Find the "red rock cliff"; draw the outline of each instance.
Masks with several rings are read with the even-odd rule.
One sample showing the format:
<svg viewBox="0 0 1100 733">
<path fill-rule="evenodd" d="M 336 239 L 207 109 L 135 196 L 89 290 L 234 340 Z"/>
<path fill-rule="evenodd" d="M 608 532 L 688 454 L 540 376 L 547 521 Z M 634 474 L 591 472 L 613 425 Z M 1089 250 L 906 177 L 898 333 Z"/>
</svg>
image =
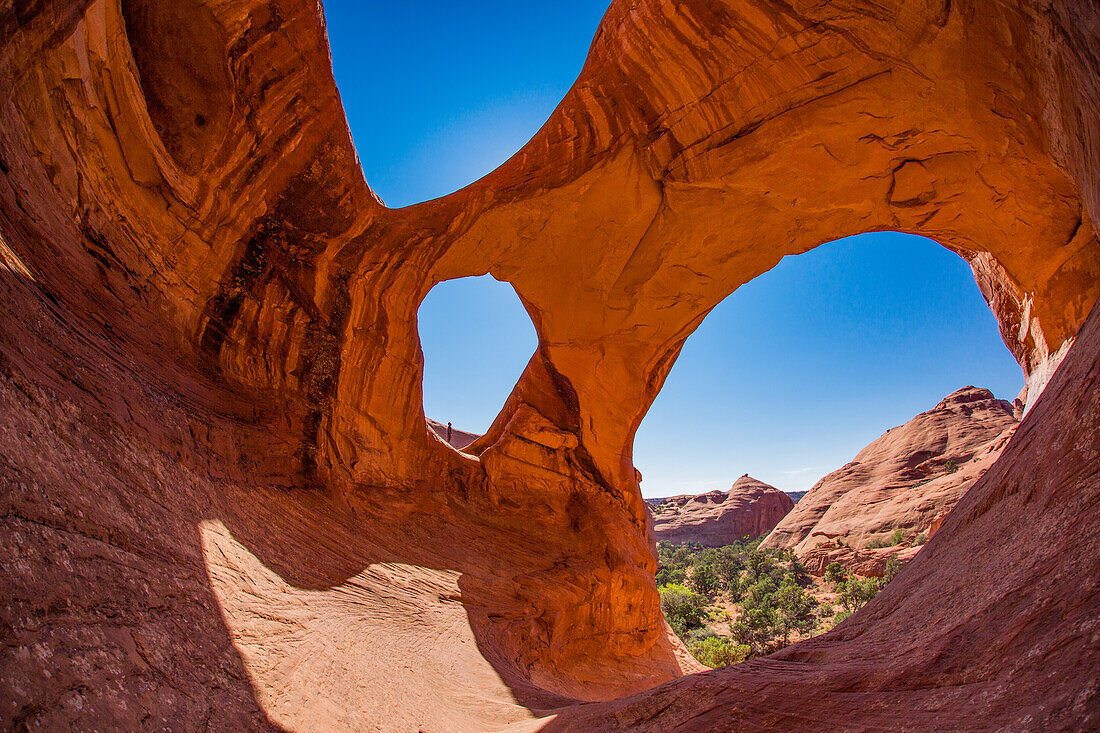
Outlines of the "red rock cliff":
<svg viewBox="0 0 1100 733">
<path fill-rule="evenodd" d="M 856 549 L 866 547 L 870 541 L 885 539 L 896 530 L 904 530 L 909 536 L 928 531 L 935 516 L 954 507 L 974 482 L 995 462 L 1018 426 L 1011 403 L 995 398 L 989 390 L 967 387 L 948 395 L 936 407 L 889 431 L 860 451 L 850 463 L 822 478 L 770 534 L 760 546 L 793 550 L 803 556 L 818 545 L 841 542 Z"/>
</svg>

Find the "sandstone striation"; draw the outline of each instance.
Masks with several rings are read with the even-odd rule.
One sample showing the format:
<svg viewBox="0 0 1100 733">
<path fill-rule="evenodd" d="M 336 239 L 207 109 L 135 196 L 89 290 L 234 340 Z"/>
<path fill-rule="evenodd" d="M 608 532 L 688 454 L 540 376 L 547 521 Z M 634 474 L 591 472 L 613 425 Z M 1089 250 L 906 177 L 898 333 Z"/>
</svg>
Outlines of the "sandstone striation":
<svg viewBox="0 0 1100 733">
<path fill-rule="evenodd" d="M 697 495 L 682 495 L 647 501 L 653 517 L 653 535 L 657 541 L 663 540 L 678 544 L 694 543 L 707 547 L 721 547 L 747 538 L 754 539 L 770 532 L 795 504 L 785 493 L 746 474 L 736 480 L 728 491 L 717 490 Z"/>
<path fill-rule="evenodd" d="M 60 729 L 588 730 L 937 729 L 1091 729 L 1099 726 L 1096 627 L 1100 594 L 1100 384 L 1100 249 L 1093 223 L 1100 214 L 1100 11 L 1086 0 L 809 2 L 615 0 L 600 25 L 580 77 L 538 134 L 499 169 L 452 195 L 401 210 L 386 209 L 364 181 L 332 76 L 322 13 L 313 0 L 0 0 L 0 458 L 1 728 Z M 927 235 L 967 260 L 1028 383 L 1026 417 L 1001 454 L 889 588 L 833 632 L 748 664 L 695 676 L 661 617 L 645 511 L 632 461 L 632 437 L 689 335 L 720 300 L 779 261 L 845 235 L 887 229 Z M 488 272 L 512 284 L 534 322 L 540 344 L 492 427 L 461 452 L 425 429 L 416 311 L 438 281 Z"/>
<path fill-rule="evenodd" d="M 953 508 L 976 480 L 994 463 L 1018 426 L 1012 404 L 995 398 L 989 390 L 967 387 L 946 396 L 936 407 L 889 431 L 860 451 L 850 463 L 822 478 L 766 538 L 761 547 L 791 549 L 803 557 L 817 546 L 842 544 L 855 549 L 866 548 L 870 542 L 889 540 L 898 529 L 909 539 L 920 533 L 927 534 L 935 517 Z"/>
</svg>

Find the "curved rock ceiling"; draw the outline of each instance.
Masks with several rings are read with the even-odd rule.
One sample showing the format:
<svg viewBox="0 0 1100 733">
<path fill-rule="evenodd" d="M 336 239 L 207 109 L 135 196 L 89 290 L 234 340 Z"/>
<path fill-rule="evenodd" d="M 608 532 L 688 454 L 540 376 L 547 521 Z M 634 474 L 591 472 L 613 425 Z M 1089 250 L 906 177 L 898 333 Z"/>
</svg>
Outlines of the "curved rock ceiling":
<svg viewBox="0 0 1100 733">
<path fill-rule="evenodd" d="M 768 0 L 615 1 L 603 20 L 580 78 L 538 135 L 498 170 L 453 195 L 401 210 L 384 208 L 362 177 L 332 77 L 321 9 L 307 0 L 6 0 L 0 17 L 0 202 L 5 310 L 0 347 L 4 497 L 4 620 L 13 640 L 2 651 L 0 713 L 8 724 L 134 727 L 163 720 L 178 728 L 479 729 L 506 727 L 699 729 L 948 728 L 982 723 L 1013 729 L 1088 728 L 1098 723 L 1099 317 L 1087 320 L 1100 291 L 1100 247 L 1092 222 L 1100 208 L 1100 13 L 1088 0 L 815 2 Z M 644 512 L 631 459 L 632 436 L 688 335 L 723 297 L 781 260 L 842 236 L 886 228 L 928 236 L 966 258 L 1028 380 L 1031 411 L 1000 459 L 887 591 L 840 629 L 763 659 L 699 676 L 660 618 Z M 417 306 L 438 281 L 489 272 L 514 286 L 535 323 L 540 346 L 492 428 L 464 455 L 429 434 L 421 411 Z"/>
</svg>

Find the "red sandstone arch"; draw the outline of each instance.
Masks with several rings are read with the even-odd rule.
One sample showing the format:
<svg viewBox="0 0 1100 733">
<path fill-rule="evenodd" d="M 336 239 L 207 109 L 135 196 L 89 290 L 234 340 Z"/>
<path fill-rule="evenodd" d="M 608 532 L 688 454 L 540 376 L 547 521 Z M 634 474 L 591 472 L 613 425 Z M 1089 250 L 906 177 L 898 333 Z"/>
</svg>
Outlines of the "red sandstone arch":
<svg viewBox="0 0 1100 733">
<path fill-rule="evenodd" d="M 565 709 L 551 726 L 751 728 L 833 725 L 934 728 L 981 720 L 1010 728 L 1084 727 L 1097 716 L 1095 617 L 1097 494 L 1097 318 L 1085 323 L 1100 292 L 1100 248 L 1091 222 L 1100 205 L 1097 141 L 1100 137 L 1100 15 L 1084 1 L 844 3 L 660 0 L 612 5 L 579 79 L 541 132 L 499 170 L 451 196 L 400 210 L 385 209 L 364 182 L 340 109 L 318 8 L 300 0 L 193 0 L 194 33 L 160 33 L 176 19 L 167 2 L 0 3 L 0 228 L 5 244 L 4 398 L 15 429 L 3 433 L 11 508 L 5 528 L 21 564 L 5 576 L 16 644 L 3 662 L 7 720 L 58 720 L 68 695 L 83 694 L 87 719 L 126 726 L 137 708 L 172 716 L 299 725 L 320 709 L 333 725 L 498 726 L 524 716 L 507 695 L 535 710 L 638 691 L 688 670 L 662 627 L 630 448 L 633 434 L 688 335 L 716 302 L 781 259 L 844 235 L 889 228 L 928 236 L 966 257 L 1028 379 L 1035 408 L 1000 461 L 887 593 L 840 630 L 757 663 L 677 681 L 616 703 Z M 541 345 L 490 432 L 466 458 L 428 439 L 420 406 L 416 306 L 437 281 L 488 272 L 513 284 L 535 322 Z M 411 658 L 376 629 L 386 617 L 406 640 L 467 637 L 477 652 L 444 641 Z M 179 692 L 180 705 L 147 701 L 129 684 L 108 695 L 112 675 Z M 87 684 L 88 669 L 50 660 L 99 648 L 103 688 Z M 397 669 L 445 680 L 444 658 L 462 659 L 458 680 L 427 693 Z M 88 544 L 70 579 L 43 558 Z M 17 656 L 38 642 L 57 650 L 45 659 Z M 763 686 L 767 680 L 811 691 L 794 696 Z M 420 622 L 384 616 L 391 600 Z M 348 647 L 358 650 L 349 668 L 330 665 Z M 189 620 L 190 630 L 171 631 L 169 611 Z M 120 634 L 117 618 L 152 619 Z M 1025 515 L 1033 536 L 1009 533 Z M 353 646 L 372 637 L 385 653 Z"/>
</svg>

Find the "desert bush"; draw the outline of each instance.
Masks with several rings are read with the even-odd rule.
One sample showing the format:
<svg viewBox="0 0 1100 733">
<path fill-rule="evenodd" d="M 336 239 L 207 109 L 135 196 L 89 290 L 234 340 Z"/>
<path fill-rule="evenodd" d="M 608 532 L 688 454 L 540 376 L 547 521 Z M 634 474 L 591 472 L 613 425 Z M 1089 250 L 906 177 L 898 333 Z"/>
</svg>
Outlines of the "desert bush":
<svg viewBox="0 0 1100 733">
<path fill-rule="evenodd" d="M 879 584 L 880 589 L 885 586 L 895 578 L 900 570 L 900 563 L 896 557 L 891 557 L 886 563 L 884 572 L 884 576 L 880 579 Z"/>
<path fill-rule="evenodd" d="M 666 619 L 676 634 L 682 638 L 689 632 L 702 627 L 706 619 L 706 598 L 679 584 L 671 584 L 658 587 L 661 600 L 661 607 Z"/>
<path fill-rule="evenodd" d="M 845 568 L 838 561 L 833 561 L 826 566 L 824 574 L 824 579 L 828 582 L 834 583 L 839 583 L 843 581 L 847 578 L 848 574 Z"/>
<path fill-rule="evenodd" d="M 713 565 L 709 564 L 695 565 L 688 579 L 688 585 L 693 590 L 712 599 L 719 590 L 720 583 L 718 574 Z"/>
<path fill-rule="evenodd" d="M 908 538 L 908 532 L 903 529 L 899 528 L 894 530 L 890 536 L 883 538 L 876 538 L 867 543 L 866 548 L 883 548 L 895 546 L 906 542 Z"/>
<path fill-rule="evenodd" d="M 789 643 L 789 637 L 792 632 L 806 632 L 813 628 L 815 624 L 813 609 L 816 605 L 816 600 L 809 595 L 797 582 L 793 575 L 787 575 L 774 594 L 773 600 L 777 613 L 777 624 L 781 634 L 784 646 Z"/>
<path fill-rule="evenodd" d="M 699 662 L 713 668 L 731 665 L 742 661 L 750 655 L 751 649 L 746 645 L 736 643 L 732 638 L 712 636 L 691 643 L 688 647 L 690 652 Z"/>
<path fill-rule="evenodd" d="M 874 578 L 861 578 L 857 576 L 852 576 L 836 586 L 840 596 L 839 601 L 849 612 L 857 610 L 865 604 L 876 595 L 883 585 L 880 579 Z"/>
<path fill-rule="evenodd" d="M 751 655 L 755 656 L 769 652 L 780 632 L 778 616 L 774 607 L 770 605 L 746 607 L 737 621 L 730 628 L 731 633 L 736 641 L 749 647 Z"/>
<path fill-rule="evenodd" d="M 698 546 L 676 546 L 666 542 L 658 543 L 658 566 L 657 577 L 663 611 L 670 625 L 689 647 L 698 647 L 708 660 L 703 663 L 730 663 L 719 652 L 719 641 L 710 641 L 715 634 L 703 626 L 710 619 L 719 618 L 729 621 L 731 616 L 713 600 L 723 593 L 743 609 L 729 628 L 735 639 L 728 644 L 747 650 L 742 655 L 739 651 L 733 661 L 740 661 L 744 656 L 764 653 L 787 643 L 791 635 L 811 631 L 816 621 L 813 611 L 817 602 L 804 588 L 812 583 L 808 574 L 792 551 L 760 550 L 759 540 L 738 542 L 724 547 L 704 549 Z M 848 576 L 838 564 L 840 578 Z"/>
</svg>

